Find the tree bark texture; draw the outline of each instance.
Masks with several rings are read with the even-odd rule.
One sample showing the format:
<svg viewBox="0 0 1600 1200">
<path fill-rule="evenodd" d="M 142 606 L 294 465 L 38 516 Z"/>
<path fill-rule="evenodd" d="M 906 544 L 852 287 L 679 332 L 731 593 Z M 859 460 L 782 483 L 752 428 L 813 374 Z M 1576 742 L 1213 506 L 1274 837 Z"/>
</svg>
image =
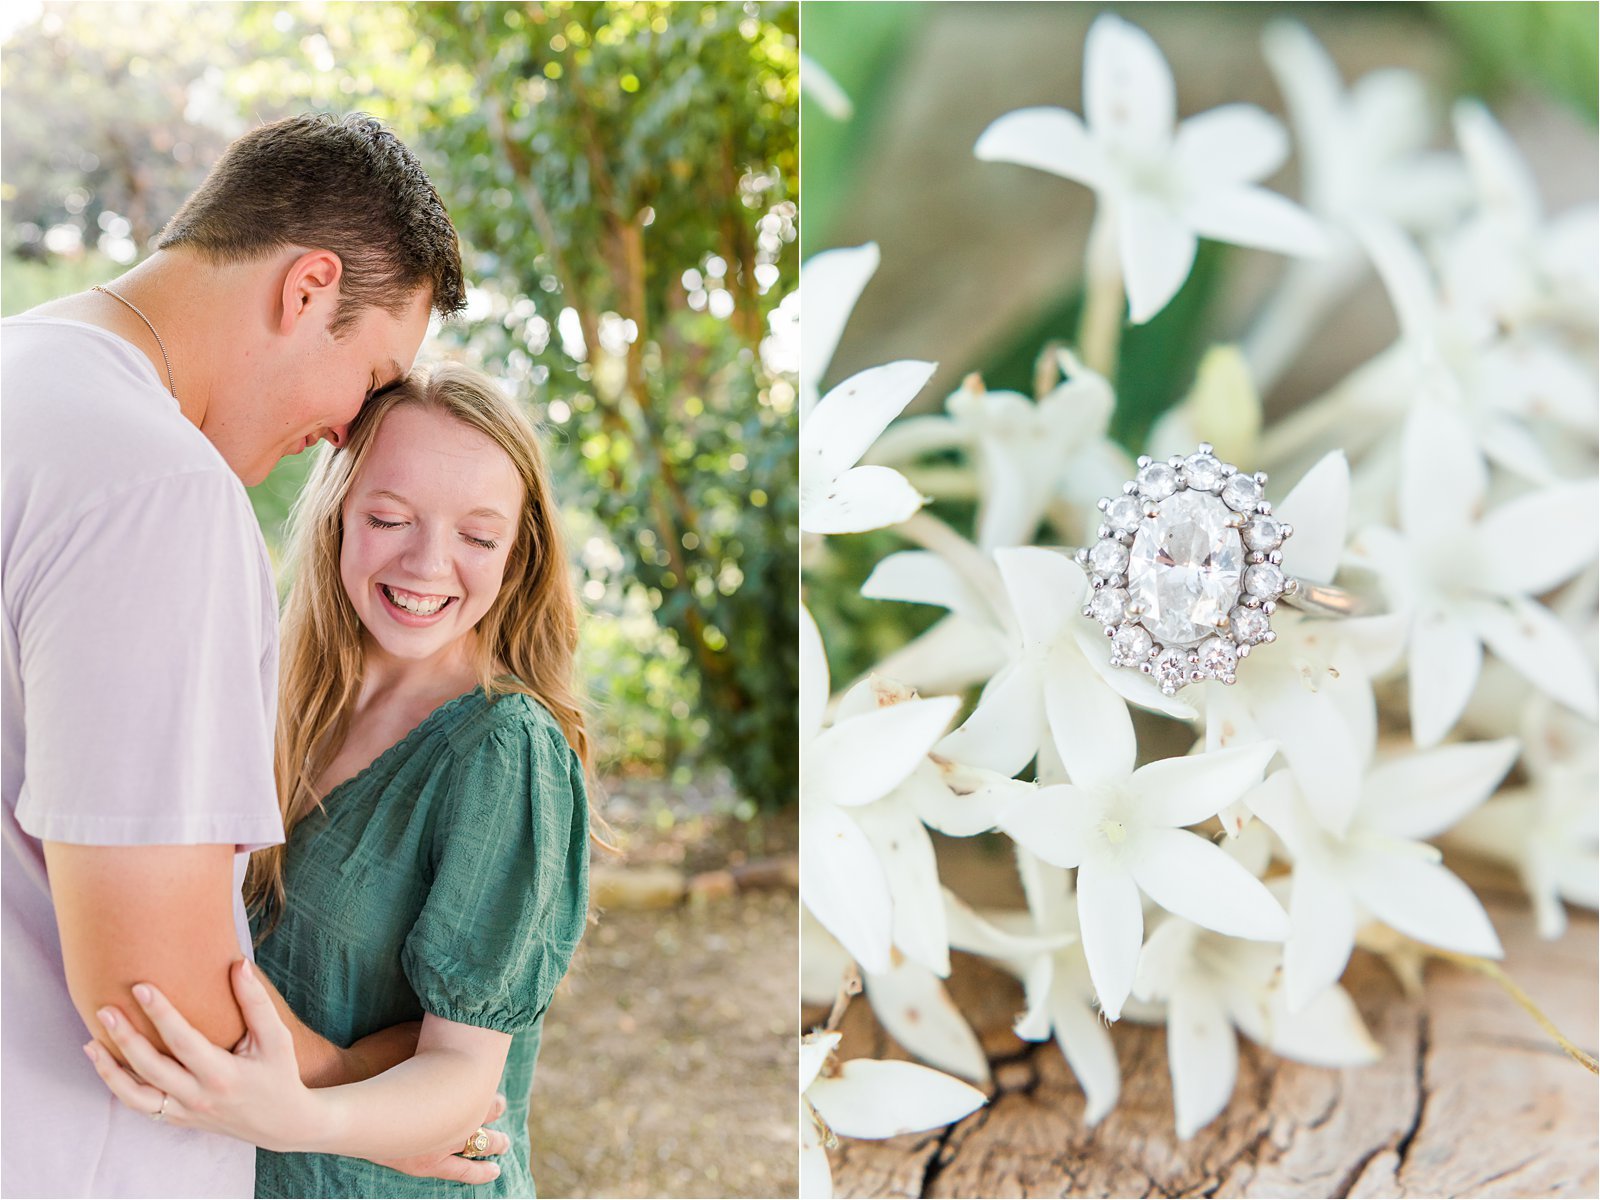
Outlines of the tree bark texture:
<svg viewBox="0 0 1600 1200">
<path fill-rule="evenodd" d="M 834 1157 L 835 1191 L 839 1196 L 1022 1197 L 1109 1196 L 1354 1197 L 1484 1196 L 1591 1197 L 1597 1195 L 1597 1079 L 1561 1052 L 1495 982 L 1472 972 L 1433 961 L 1421 996 L 1408 996 L 1383 960 L 1358 949 L 1344 978 L 1384 1056 L 1367 1068 L 1333 1070 L 1284 1061 L 1241 1037 L 1238 1081 L 1230 1106 L 1186 1144 L 1175 1137 L 1164 1027 L 1120 1024 L 1114 1034 L 1123 1080 L 1120 1102 L 1096 1129 L 1083 1125 L 1084 1096 L 1054 1042 L 1023 1043 L 1010 1030 L 1024 1003 L 1018 983 L 983 962 L 960 954 L 949 984 L 952 996 L 979 1033 L 995 1075 L 989 1104 L 950 1129 L 877 1142 L 842 1139 Z M 1507 946 L 1506 970 L 1569 1038 L 1592 1054 L 1596 1043 L 1597 928 L 1594 914 L 1569 908 L 1569 928 L 1557 942 L 1539 940 L 1528 904 L 1512 879 L 1475 873 L 1470 878 Z M 858 999 L 845 1016 L 841 1057 L 905 1057 Z M 1007 869 L 1003 862 L 982 865 L 964 855 L 967 878 Z"/>
</svg>

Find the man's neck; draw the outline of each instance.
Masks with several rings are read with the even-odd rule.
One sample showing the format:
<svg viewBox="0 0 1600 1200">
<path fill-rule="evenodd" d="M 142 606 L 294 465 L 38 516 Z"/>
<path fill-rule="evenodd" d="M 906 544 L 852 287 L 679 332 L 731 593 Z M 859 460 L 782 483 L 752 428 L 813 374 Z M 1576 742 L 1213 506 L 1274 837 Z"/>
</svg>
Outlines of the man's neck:
<svg viewBox="0 0 1600 1200">
<path fill-rule="evenodd" d="M 165 378 L 165 367 L 159 355 L 163 346 L 171 366 L 174 390 L 183 415 L 199 428 L 211 404 L 217 329 L 224 326 L 233 302 L 215 288 L 216 269 L 184 252 L 160 251 L 107 286 L 142 312 L 160 338 L 153 362 Z M 125 314 L 143 326 L 130 310 Z"/>
<path fill-rule="evenodd" d="M 250 292 L 239 277 L 254 265 L 217 267 L 185 251 L 159 251 L 123 275 L 103 285 L 122 299 L 91 290 L 48 303 L 33 310 L 40 315 L 73 319 L 104 328 L 137 348 L 151 363 L 163 385 L 170 383 L 184 417 L 200 428 L 210 407 L 224 351 L 231 345 L 237 354 L 239 331 Z"/>
</svg>

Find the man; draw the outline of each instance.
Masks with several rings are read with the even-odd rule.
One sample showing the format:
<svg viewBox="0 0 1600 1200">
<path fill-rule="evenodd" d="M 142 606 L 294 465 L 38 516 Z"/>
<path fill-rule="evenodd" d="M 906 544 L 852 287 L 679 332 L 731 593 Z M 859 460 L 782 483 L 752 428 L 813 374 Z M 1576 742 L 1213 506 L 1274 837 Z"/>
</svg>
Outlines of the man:
<svg viewBox="0 0 1600 1200">
<path fill-rule="evenodd" d="M 437 194 L 410 152 L 370 117 L 299 116 L 264 126 L 235 141 L 163 232 L 157 253 L 111 284 L 45 305 L 3 325 L 4 1187 L 8 1196 L 252 1196 L 254 1148 L 166 1125 L 118 1105 L 80 1051 L 84 1026 L 110 1048 L 97 1012 L 114 1003 L 154 1036 L 128 989 L 139 979 L 157 983 L 216 1044 L 230 1048 L 245 1030 L 228 975 L 250 938 L 238 892 L 247 851 L 283 839 L 273 779 L 277 591 L 245 491 L 281 459 L 327 438 L 337 446 L 362 403 L 409 371 L 433 310 L 448 316 L 465 303 L 457 237 Z M 412 1051 L 401 1029 L 341 1051 L 288 1015 L 304 1081 L 323 1086 L 377 1073 Z M 396 1165 L 413 1173 L 478 1183 L 493 1173 L 486 1165 L 447 1157 Z"/>
</svg>

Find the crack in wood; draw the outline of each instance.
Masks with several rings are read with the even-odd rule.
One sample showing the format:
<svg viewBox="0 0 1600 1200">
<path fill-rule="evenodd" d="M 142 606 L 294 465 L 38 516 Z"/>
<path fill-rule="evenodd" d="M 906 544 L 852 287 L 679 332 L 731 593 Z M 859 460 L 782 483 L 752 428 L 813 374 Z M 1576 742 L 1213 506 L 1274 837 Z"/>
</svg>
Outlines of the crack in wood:
<svg viewBox="0 0 1600 1200">
<path fill-rule="evenodd" d="M 1349 1197 L 1354 1187 L 1367 1170 L 1368 1166 L 1382 1154 L 1390 1152 L 1392 1148 L 1386 1143 L 1372 1149 L 1359 1159 L 1342 1178 L 1338 1186 L 1330 1192 L 1330 1196 L 1337 1198 Z"/>
<path fill-rule="evenodd" d="M 1487 1189 L 1492 1185 L 1514 1174 L 1539 1159 L 1539 1154 L 1533 1154 L 1515 1164 L 1479 1181 L 1469 1191 L 1478 1194 L 1488 1194 Z"/>
<path fill-rule="evenodd" d="M 1395 1145 L 1397 1160 L 1394 1173 L 1397 1181 L 1404 1170 L 1410 1148 L 1423 1123 L 1429 1094 L 1427 1080 L 1431 1033 L 1431 1022 L 1427 1009 L 1422 1009 L 1418 1014 L 1417 1052 L 1415 1076 L 1416 1098 L 1411 1122 Z"/>
</svg>

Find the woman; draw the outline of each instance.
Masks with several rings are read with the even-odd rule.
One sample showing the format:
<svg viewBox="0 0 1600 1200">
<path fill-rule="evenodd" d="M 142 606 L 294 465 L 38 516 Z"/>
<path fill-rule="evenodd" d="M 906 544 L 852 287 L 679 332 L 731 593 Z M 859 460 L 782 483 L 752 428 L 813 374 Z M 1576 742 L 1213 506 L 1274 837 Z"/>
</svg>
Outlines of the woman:
<svg viewBox="0 0 1600 1200">
<path fill-rule="evenodd" d="M 294 583 L 285 607 L 276 768 L 287 842 L 255 857 L 247 884 L 260 968 L 310 1027 L 340 1047 L 395 1024 L 421 1019 L 416 1056 L 363 1082 L 313 1090 L 301 1085 L 287 1031 L 244 964 L 235 983 L 251 1033 L 231 1057 L 195 1043 L 159 993 L 145 1007 L 180 1063 L 159 1054 L 121 1019 L 111 1032 L 145 1085 L 99 1053 L 96 1069 L 124 1102 L 172 1122 L 230 1134 L 258 1144 L 257 1196 L 532 1195 L 526 1111 L 543 1013 L 585 926 L 589 824 L 583 779 L 589 744 L 572 678 L 577 609 L 548 482 L 532 424 L 486 377 L 451 365 L 414 375 L 363 408 L 343 448 L 320 459 L 293 516 Z M 510 1100 L 503 1121 L 511 1142 L 498 1179 L 481 1189 L 411 1177 L 372 1162 L 464 1147 L 498 1088 Z"/>
</svg>

